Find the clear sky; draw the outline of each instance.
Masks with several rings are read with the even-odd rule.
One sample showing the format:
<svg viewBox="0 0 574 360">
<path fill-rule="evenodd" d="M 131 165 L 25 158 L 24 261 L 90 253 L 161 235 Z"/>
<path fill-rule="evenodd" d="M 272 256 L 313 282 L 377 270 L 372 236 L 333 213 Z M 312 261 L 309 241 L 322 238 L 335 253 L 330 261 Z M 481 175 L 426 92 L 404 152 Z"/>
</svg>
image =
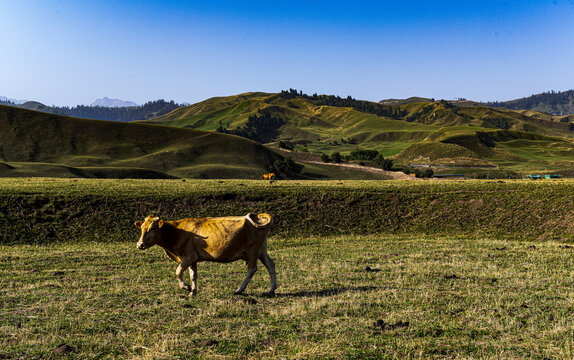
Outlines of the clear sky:
<svg viewBox="0 0 574 360">
<path fill-rule="evenodd" d="M 307 93 L 332 94 L 373 101 L 418 96 L 450 99 L 461 97 L 480 101 L 513 99 L 550 90 L 574 89 L 574 0 L 362 1 L 265 0 L 261 1 L 179 0 L 0 0 L 0 97 L 36 100 L 48 105 L 88 104 L 104 96 L 142 103 L 160 98 L 193 103 L 214 96 L 223 96 L 252 91 L 276 92 L 290 88 L 300 89 Z"/>
</svg>

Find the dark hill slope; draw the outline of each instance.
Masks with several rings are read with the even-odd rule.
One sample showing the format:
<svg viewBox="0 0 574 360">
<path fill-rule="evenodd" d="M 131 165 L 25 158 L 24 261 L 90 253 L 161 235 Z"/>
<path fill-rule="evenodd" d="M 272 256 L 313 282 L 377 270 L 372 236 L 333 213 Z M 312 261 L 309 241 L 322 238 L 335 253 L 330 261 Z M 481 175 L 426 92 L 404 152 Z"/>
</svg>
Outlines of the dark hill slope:
<svg viewBox="0 0 574 360">
<path fill-rule="evenodd" d="M 567 90 L 569 91 L 558 92 L 552 91 L 534 95 L 514 100 L 499 102 L 493 102 L 485 103 L 486 105 L 494 107 L 503 107 L 516 110 L 530 110 L 553 114 L 556 115 L 563 115 L 574 114 L 574 90 Z"/>
<path fill-rule="evenodd" d="M 90 119 L 108 120 L 115 121 L 129 121 L 149 119 L 155 117 L 163 115 L 173 110 L 183 106 L 172 101 L 168 102 L 162 99 L 158 100 L 150 101 L 142 105 L 137 106 L 111 107 L 92 105 L 91 106 L 79 105 L 72 107 L 65 106 L 61 107 L 55 106 L 47 106 L 41 103 L 34 101 L 30 101 L 20 104 L 0 102 L 0 105 L 6 105 L 31 110 L 60 115 Z"/>
<path fill-rule="evenodd" d="M 261 173 L 266 172 L 276 159 L 282 158 L 259 144 L 239 137 L 209 132 L 153 125 L 112 122 L 71 118 L 0 105 L 0 162 L 0 176 L 42 175 L 100 177 L 158 177 L 259 178 Z"/>
</svg>

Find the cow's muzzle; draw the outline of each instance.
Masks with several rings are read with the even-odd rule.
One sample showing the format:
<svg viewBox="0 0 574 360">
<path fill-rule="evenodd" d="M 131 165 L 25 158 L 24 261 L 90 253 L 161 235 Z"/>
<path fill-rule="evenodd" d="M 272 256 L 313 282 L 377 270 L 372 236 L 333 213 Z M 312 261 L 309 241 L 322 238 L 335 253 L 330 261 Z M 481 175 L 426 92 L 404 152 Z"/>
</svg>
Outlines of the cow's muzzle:
<svg viewBox="0 0 574 360">
<path fill-rule="evenodd" d="M 137 243 L 137 248 L 141 250 L 143 250 L 147 249 L 147 246 L 143 243 Z"/>
</svg>

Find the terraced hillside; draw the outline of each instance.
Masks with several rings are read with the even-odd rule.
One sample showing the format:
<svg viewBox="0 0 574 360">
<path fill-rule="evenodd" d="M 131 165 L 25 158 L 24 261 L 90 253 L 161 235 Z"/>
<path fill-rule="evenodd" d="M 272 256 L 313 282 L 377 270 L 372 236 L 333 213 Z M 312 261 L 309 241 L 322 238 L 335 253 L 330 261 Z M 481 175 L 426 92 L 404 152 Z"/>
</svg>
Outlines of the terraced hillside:
<svg viewBox="0 0 574 360">
<path fill-rule="evenodd" d="M 310 96 L 297 92 L 274 94 L 257 92 L 210 99 L 175 111 L 146 122 L 171 126 L 215 131 L 239 132 L 246 129 L 250 117 L 257 119 L 268 118 L 275 119 L 271 128 L 266 128 L 265 144 L 276 145 L 281 141 L 293 145 L 295 150 L 329 154 L 335 152 L 348 153 L 359 148 L 377 150 L 387 157 L 392 157 L 396 164 L 405 165 L 420 163 L 457 168 L 467 168 L 471 167 L 501 169 L 526 172 L 535 171 L 567 172 L 574 170 L 574 119 L 545 115 L 539 113 L 454 103 L 445 101 L 427 102 L 410 102 L 399 105 L 389 105 L 356 101 L 349 98 L 345 99 L 314 95 Z"/>
</svg>

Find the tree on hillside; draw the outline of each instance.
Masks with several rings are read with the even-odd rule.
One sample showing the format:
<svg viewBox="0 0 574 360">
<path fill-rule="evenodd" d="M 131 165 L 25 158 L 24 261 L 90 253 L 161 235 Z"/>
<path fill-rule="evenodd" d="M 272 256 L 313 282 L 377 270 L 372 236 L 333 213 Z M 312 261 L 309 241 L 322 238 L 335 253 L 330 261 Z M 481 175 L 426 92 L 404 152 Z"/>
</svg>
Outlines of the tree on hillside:
<svg viewBox="0 0 574 360">
<path fill-rule="evenodd" d="M 374 150 L 352 150 L 350 154 L 350 159 L 353 160 L 373 160 L 379 155 L 378 151 Z"/>
<path fill-rule="evenodd" d="M 271 112 L 264 110 L 258 110 L 257 114 L 251 115 L 248 119 L 244 126 L 233 130 L 223 130 L 223 132 L 232 134 L 244 137 L 261 143 L 265 143 L 274 140 L 278 135 L 278 129 L 284 122 L 281 118 L 274 116 Z"/>
<path fill-rule="evenodd" d="M 393 160 L 389 159 L 385 159 L 382 154 L 378 154 L 376 158 L 374 160 L 375 165 L 380 168 L 386 170 L 390 171 L 392 169 L 393 165 Z"/>
<path fill-rule="evenodd" d="M 294 149 L 293 145 L 284 141 L 280 141 L 278 145 L 279 147 L 279 148 L 288 150 L 293 151 Z"/>
<path fill-rule="evenodd" d="M 279 95 L 282 98 L 287 100 L 299 97 L 305 99 L 318 106 L 350 107 L 362 112 L 398 119 L 406 116 L 407 112 L 398 106 L 392 106 L 366 101 L 357 100 L 349 96 L 343 98 L 333 95 L 317 95 L 316 93 L 310 96 L 294 89 L 282 90 Z"/>
<path fill-rule="evenodd" d="M 336 163 L 341 163 L 342 161 L 342 157 L 340 153 L 339 152 L 335 152 L 331 155 L 331 159 Z"/>
<path fill-rule="evenodd" d="M 183 106 L 174 102 L 173 100 L 168 102 L 162 99 L 158 100 L 150 101 L 145 104 L 140 106 L 120 107 L 87 106 L 81 105 L 73 107 L 58 107 L 52 106 L 50 109 L 54 114 L 84 118 L 115 121 L 123 121 L 144 120 L 163 115 L 176 109 Z"/>
</svg>

